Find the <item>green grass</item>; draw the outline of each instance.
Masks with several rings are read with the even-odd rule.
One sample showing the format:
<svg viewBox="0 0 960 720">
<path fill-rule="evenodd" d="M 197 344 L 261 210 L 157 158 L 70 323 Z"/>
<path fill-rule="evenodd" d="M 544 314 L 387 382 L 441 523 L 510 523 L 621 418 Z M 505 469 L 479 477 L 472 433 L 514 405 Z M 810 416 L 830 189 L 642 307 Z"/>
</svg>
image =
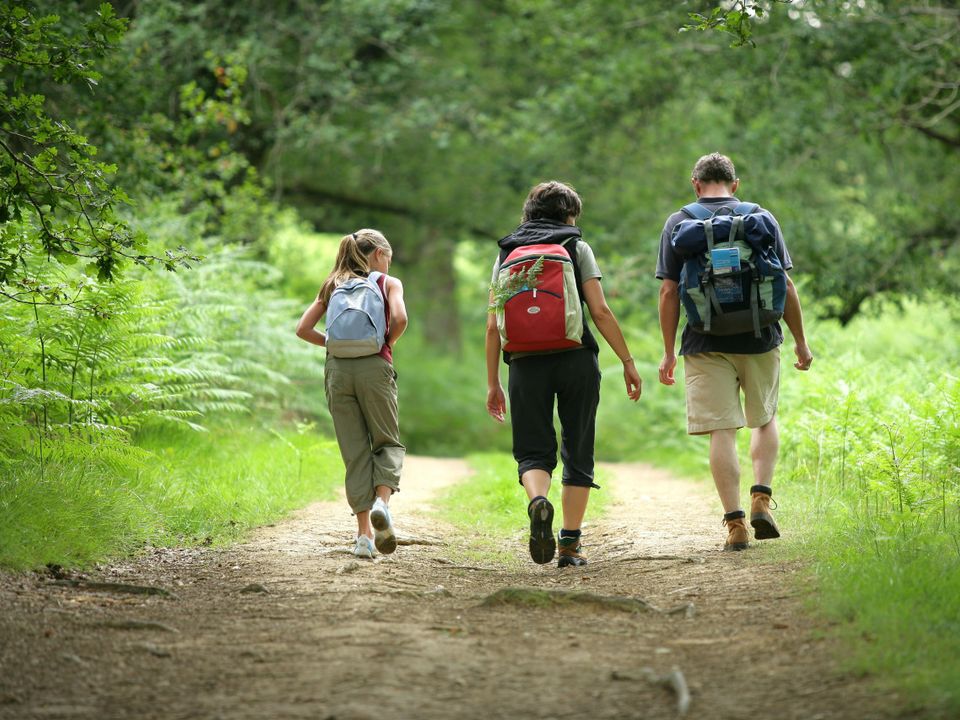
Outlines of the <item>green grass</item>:
<svg viewBox="0 0 960 720">
<path fill-rule="evenodd" d="M 954 718 L 960 709 L 960 546 L 957 526 L 944 533 L 941 518 L 889 512 L 876 517 L 873 498 L 865 498 L 827 484 L 818 492 L 811 485 L 784 477 L 775 492 L 781 508 L 775 513 L 785 535 L 779 541 L 765 545 L 761 563 L 801 560 L 809 565 L 803 582 L 811 581 L 816 590 L 808 604 L 809 611 L 829 621 L 830 631 L 841 638 L 838 666 L 845 671 L 871 678 L 879 687 L 901 693 L 911 710 L 922 711 L 923 718 Z M 865 502 L 870 502 L 870 515 L 866 515 Z"/>
<path fill-rule="evenodd" d="M 42 477 L 34 460 L 7 460 L 0 486 L 0 566 L 16 569 L 36 568 L 49 563 L 82 568 L 107 559 L 129 555 L 149 545 L 217 544 L 240 537 L 247 529 L 273 520 L 311 500 L 333 497 L 333 489 L 341 483 L 342 469 L 335 444 L 314 435 L 292 432 L 276 433 L 254 428 L 219 426 L 207 433 L 171 432 L 148 434 L 137 441 L 149 453 L 122 469 L 96 461 L 47 463 Z"/>
<path fill-rule="evenodd" d="M 470 547 L 462 549 L 460 559 L 517 566 L 526 561 L 525 546 L 529 521 L 526 511 L 527 496 L 517 481 L 517 466 L 512 456 L 504 453 L 483 453 L 469 456 L 468 461 L 475 474 L 467 481 L 452 486 L 435 503 L 440 516 L 460 528 L 473 539 Z M 608 501 L 608 488 L 591 492 L 585 523 L 584 536 L 589 536 L 589 523 L 604 514 Z M 552 484 L 548 497 L 556 509 L 555 530 L 559 531 L 561 518 L 560 507 L 561 483 L 557 479 Z M 597 483 L 602 486 L 608 478 L 603 471 L 598 471 Z M 505 547 L 504 538 L 515 540 L 516 547 Z M 517 547 L 524 551 L 518 553 Z"/>
<path fill-rule="evenodd" d="M 852 671 L 872 675 L 885 687 L 905 691 L 913 708 L 955 718 L 960 710 L 960 555 L 955 538 L 942 534 L 935 526 L 905 529 L 893 520 L 870 526 L 837 528 L 826 537 L 825 546 L 817 552 L 815 570 L 819 579 L 821 611 L 839 622 L 840 633 L 847 639 L 848 654 L 841 661 Z"/>
</svg>

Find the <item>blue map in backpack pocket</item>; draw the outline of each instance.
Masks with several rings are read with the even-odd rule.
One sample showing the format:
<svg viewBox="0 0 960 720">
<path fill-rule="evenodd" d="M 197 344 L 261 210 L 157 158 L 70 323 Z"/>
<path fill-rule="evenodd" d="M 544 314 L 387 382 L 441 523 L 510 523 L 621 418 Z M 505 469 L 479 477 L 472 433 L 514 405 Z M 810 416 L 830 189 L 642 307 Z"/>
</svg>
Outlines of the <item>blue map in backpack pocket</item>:
<svg viewBox="0 0 960 720">
<path fill-rule="evenodd" d="M 742 288 L 739 275 L 732 275 L 740 272 L 740 257 L 739 248 L 735 247 L 716 248 L 711 251 L 711 261 L 714 276 L 713 283 L 717 298 L 720 303 L 738 303 L 743 301 Z M 724 277 L 729 273 L 730 277 Z"/>
<path fill-rule="evenodd" d="M 711 263 L 715 274 L 726 274 L 740 270 L 740 257 L 739 248 L 734 247 L 728 248 L 716 248 L 712 250 L 711 257 Z"/>
</svg>

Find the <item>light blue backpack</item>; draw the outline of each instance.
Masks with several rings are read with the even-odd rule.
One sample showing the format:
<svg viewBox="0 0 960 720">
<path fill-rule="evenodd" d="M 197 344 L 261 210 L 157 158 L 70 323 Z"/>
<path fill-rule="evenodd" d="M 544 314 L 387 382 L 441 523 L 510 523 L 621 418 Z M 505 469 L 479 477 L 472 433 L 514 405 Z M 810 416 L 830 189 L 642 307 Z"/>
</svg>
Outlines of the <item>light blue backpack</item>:
<svg viewBox="0 0 960 720">
<path fill-rule="evenodd" d="M 326 347 L 329 353 L 337 358 L 354 358 L 375 355 L 382 349 L 386 336 L 385 299 L 377 281 L 382 273 L 372 271 L 367 278 L 354 278 L 345 282 L 332 292 L 326 313 Z"/>
</svg>

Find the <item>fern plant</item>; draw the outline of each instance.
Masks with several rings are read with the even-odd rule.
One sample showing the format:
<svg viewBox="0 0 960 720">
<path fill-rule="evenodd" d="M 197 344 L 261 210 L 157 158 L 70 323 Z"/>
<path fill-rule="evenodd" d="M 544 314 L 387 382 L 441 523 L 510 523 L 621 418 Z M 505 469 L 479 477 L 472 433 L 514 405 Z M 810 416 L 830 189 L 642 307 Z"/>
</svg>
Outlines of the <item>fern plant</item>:
<svg viewBox="0 0 960 720">
<path fill-rule="evenodd" d="M 490 285 L 491 301 L 489 305 L 489 312 L 493 313 L 502 311 L 506 302 L 518 293 L 530 289 L 536 288 L 540 282 L 539 277 L 542 271 L 544 263 L 544 256 L 540 256 L 534 263 L 527 268 L 510 273 L 504 277 L 499 278 Z"/>
</svg>

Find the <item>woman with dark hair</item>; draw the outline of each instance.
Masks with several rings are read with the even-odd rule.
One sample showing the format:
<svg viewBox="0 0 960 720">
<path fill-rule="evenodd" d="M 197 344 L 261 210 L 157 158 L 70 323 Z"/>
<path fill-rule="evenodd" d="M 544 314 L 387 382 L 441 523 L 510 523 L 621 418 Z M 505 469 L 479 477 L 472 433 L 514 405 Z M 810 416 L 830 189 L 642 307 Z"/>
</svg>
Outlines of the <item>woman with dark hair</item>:
<svg viewBox="0 0 960 720">
<path fill-rule="evenodd" d="M 486 331 L 487 411 L 498 422 L 505 420 L 506 400 L 499 376 L 500 354 L 510 369 L 508 386 L 512 419 L 513 453 L 518 465 L 519 482 L 527 492 L 530 523 L 529 549 L 534 562 L 545 565 L 556 556 L 558 540 L 553 535 L 553 507 L 547 497 L 557 459 L 557 441 L 554 429 L 554 400 L 561 425 L 560 455 L 563 463 L 562 524 L 559 534 L 559 567 L 586 565 L 580 540 L 582 523 L 594 479 L 594 439 L 600 387 L 599 348 L 583 313 L 584 301 L 597 328 L 621 361 L 628 398 L 637 401 L 641 395 L 641 381 L 616 318 L 606 302 L 600 282 L 601 274 L 591 247 L 583 241 L 576 222 L 582 210 L 582 200 L 572 187 L 554 180 L 536 185 L 525 200 L 521 225 L 499 241 L 500 251 L 494 266 L 490 300 L 491 310 Z"/>
</svg>

